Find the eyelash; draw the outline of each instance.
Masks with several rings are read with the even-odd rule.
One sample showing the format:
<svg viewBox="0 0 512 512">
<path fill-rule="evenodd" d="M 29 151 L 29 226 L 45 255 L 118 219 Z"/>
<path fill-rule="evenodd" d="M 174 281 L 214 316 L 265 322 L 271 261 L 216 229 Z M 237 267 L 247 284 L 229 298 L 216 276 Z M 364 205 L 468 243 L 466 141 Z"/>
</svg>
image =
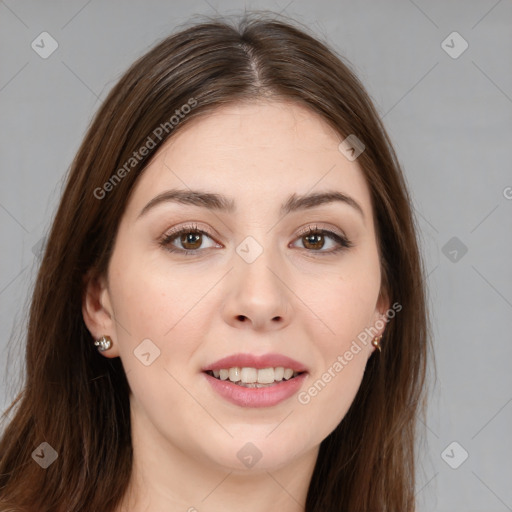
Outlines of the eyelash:
<svg viewBox="0 0 512 512">
<path fill-rule="evenodd" d="M 213 239 L 212 235 L 206 231 L 199 229 L 195 224 L 193 225 L 185 226 L 177 230 L 167 234 L 162 237 L 159 243 L 164 249 L 172 253 L 177 253 L 186 256 L 191 256 L 198 255 L 201 251 L 201 249 L 191 250 L 175 248 L 170 245 L 173 240 L 184 234 L 203 234 Z M 325 255 L 331 255 L 354 246 L 346 237 L 332 231 L 324 229 L 319 229 L 315 224 L 315 227 L 310 226 L 304 229 L 299 232 L 297 238 L 313 235 L 326 235 L 338 243 L 338 247 L 328 251 L 306 249 L 304 250 Z"/>
</svg>

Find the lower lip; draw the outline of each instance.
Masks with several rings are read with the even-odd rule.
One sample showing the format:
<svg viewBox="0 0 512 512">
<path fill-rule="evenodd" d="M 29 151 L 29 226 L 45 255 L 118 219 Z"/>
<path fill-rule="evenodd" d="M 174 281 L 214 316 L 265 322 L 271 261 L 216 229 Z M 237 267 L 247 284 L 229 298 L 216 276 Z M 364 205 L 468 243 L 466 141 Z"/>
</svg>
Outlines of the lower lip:
<svg viewBox="0 0 512 512">
<path fill-rule="evenodd" d="M 220 380 L 206 373 L 203 373 L 215 391 L 229 402 L 242 407 L 271 407 L 281 402 L 295 394 L 300 388 L 306 377 L 307 373 L 305 372 L 287 381 L 283 380 L 278 383 L 271 386 L 260 388 L 248 388 L 232 383 L 228 380 Z"/>
</svg>

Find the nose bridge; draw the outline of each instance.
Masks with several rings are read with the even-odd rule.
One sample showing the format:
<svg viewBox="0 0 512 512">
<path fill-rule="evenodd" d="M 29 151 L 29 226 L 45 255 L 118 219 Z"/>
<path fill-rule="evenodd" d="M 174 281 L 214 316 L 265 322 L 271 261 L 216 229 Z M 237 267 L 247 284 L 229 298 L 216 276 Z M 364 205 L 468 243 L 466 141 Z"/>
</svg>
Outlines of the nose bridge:
<svg viewBox="0 0 512 512">
<path fill-rule="evenodd" d="M 236 279 L 243 281 L 246 285 L 249 281 L 253 288 L 282 293 L 282 284 L 276 275 L 282 271 L 282 265 L 280 261 L 279 251 L 272 244 L 272 236 L 262 230 L 257 234 L 248 236 L 240 242 L 236 248 L 237 257 L 235 260 L 235 269 Z"/>
<path fill-rule="evenodd" d="M 228 321 L 247 319 L 255 326 L 263 326 L 274 320 L 284 321 L 287 316 L 289 296 L 287 288 L 284 284 L 283 266 L 277 249 L 273 246 L 272 238 L 264 229 L 247 236 L 236 246 L 233 263 L 234 268 L 231 277 L 230 290 L 225 312 L 228 316 Z"/>
</svg>

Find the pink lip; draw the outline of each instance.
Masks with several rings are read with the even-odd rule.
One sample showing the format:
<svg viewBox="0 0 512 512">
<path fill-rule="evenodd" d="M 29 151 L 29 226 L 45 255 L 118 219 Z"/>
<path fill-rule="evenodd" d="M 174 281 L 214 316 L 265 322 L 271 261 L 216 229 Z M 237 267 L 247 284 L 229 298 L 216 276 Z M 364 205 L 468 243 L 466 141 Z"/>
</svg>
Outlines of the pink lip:
<svg viewBox="0 0 512 512">
<path fill-rule="evenodd" d="M 308 374 L 303 373 L 287 381 L 282 381 L 271 386 L 260 388 L 246 388 L 230 382 L 229 380 L 222 381 L 206 373 L 202 373 L 216 392 L 230 402 L 242 407 L 271 407 L 290 397 L 296 393 L 300 388 Z"/>
<path fill-rule="evenodd" d="M 247 353 L 239 353 L 218 360 L 202 368 L 203 373 L 204 372 L 211 370 L 229 369 L 235 367 L 246 367 L 260 369 L 274 367 L 272 368 L 279 367 L 290 368 L 297 372 L 303 372 L 308 371 L 305 365 L 297 361 L 286 356 L 275 353 L 271 353 L 257 356 Z"/>
</svg>

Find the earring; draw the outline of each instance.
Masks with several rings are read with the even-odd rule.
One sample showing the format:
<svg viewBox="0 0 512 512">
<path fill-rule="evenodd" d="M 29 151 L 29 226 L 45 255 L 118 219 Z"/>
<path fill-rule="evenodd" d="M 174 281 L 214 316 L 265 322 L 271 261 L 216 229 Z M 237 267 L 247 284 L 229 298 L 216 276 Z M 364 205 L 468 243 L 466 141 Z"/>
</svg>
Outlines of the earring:
<svg viewBox="0 0 512 512">
<path fill-rule="evenodd" d="M 94 345 L 98 347 L 98 351 L 102 352 L 107 350 L 111 348 L 112 344 L 112 341 L 110 337 L 106 335 L 105 335 L 100 338 L 101 339 L 94 341 Z"/>
<path fill-rule="evenodd" d="M 372 342 L 372 345 L 375 347 L 381 352 L 380 339 L 381 341 L 382 335 L 379 336 L 374 338 Z"/>
</svg>

